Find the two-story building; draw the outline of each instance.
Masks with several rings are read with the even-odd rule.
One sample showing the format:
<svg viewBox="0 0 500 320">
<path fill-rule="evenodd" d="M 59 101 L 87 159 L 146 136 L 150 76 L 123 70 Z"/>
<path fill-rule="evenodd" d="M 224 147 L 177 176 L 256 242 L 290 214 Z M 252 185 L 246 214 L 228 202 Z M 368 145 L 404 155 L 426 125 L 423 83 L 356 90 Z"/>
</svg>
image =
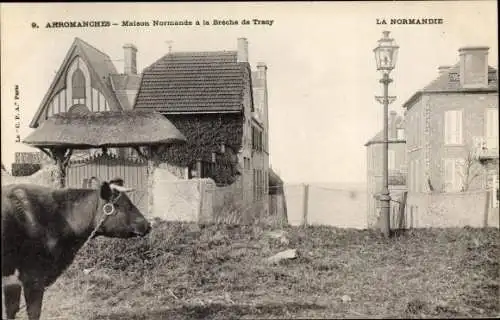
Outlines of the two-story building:
<svg viewBox="0 0 500 320">
<path fill-rule="evenodd" d="M 169 52 L 141 72 L 137 66 L 137 47 L 132 44 L 124 44 L 124 71 L 118 72 L 111 57 L 79 38 L 75 38 L 59 68 L 30 124 L 30 128 L 36 128 L 48 118 L 61 112 L 78 113 L 131 110 L 154 110 L 164 115 L 189 139 L 183 146 L 171 146 L 166 152 L 163 160 L 176 166 L 192 170 L 198 160 L 214 164 L 213 178 L 218 184 L 227 185 L 240 180 L 244 194 L 249 200 L 260 199 L 267 193 L 269 160 L 268 144 L 267 66 L 261 62 L 253 72 L 248 59 L 248 42 L 246 38 L 238 38 L 237 50 L 206 52 Z M 130 157 L 137 156 L 131 148 L 108 148 L 108 152 L 117 156 Z M 98 149 L 74 152 L 73 158 L 81 159 L 103 151 Z"/>
<path fill-rule="evenodd" d="M 492 191 L 492 206 L 498 206 L 497 192 L 498 188 L 498 94 L 497 69 L 488 65 L 488 47 L 464 47 L 459 50 L 459 62 L 452 66 L 439 67 L 439 75 L 429 84 L 414 94 L 403 106 L 405 110 L 405 126 L 408 175 L 408 191 L 420 193 L 437 192 L 455 192 L 488 189 Z"/>
<path fill-rule="evenodd" d="M 269 160 L 268 153 L 267 66 L 259 62 L 256 71 L 252 71 L 249 61 L 248 42 L 246 38 L 238 38 L 236 51 L 170 52 L 143 70 L 140 88 L 136 98 L 134 109 L 141 110 L 153 110 L 166 116 L 186 137 L 188 141 L 185 145 L 173 146 L 165 153 L 164 161 L 183 167 L 190 166 L 198 160 L 223 164 L 217 167 L 212 177 L 218 184 L 241 183 L 242 191 L 238 191 L 248 200 L 260 200 L 267 192 Z"/>
<path fill-rule="evenodd" d="M 405 138 L 404 121 L 403 117 L 398 115 L 396 111 L 391 111 L 388 126 L 388 135 L 389 141 L 388 148 L 389 190 L 393 198 L 398 197 L 400 192 L 406 190 L 406 153 Z M 377 195 L 382 191 L 383 153 L 383 131 L 381 131 L 365 144 L 367 152 L 367 181 L 368 203 L 367 224 L 369 228 L 374 228 L 377 224 L 378 215 Z"/>
</svg>

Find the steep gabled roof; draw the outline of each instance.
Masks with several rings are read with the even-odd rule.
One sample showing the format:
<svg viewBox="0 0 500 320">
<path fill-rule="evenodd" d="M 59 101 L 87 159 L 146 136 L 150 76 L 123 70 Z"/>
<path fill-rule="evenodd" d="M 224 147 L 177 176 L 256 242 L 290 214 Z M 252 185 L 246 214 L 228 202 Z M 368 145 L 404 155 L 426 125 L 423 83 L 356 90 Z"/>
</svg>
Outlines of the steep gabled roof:
<svg viewBox="0 0 500 320">
<path fill-rule="evenodd" d="M 498 91 L 498 82 L 497 69 L 488 65 L 488 86 L 484 88 L 465 88 L 460 85 L 460 63 L 457 63 L 445 71 L 423 88 L 415 93 L 403 104 L 403 108 L 407 108 L 412 106 L 414 101 L 420 97 L 424 93 L 446 93 L 481 92 L 493 92 Z"/>
<path fill-rule="evenodd" d="M 110 57 L 106 54 L 82 40 L 76 37 L 75 44 L 80 45 L 84 53 L 88 60 L 88 62 L 93 68 L 95 72 L 99 75 L 99 79 L 106 79 L 112 74 L 118 74 L 117 70 L 112 62 Z"/>
<path fill-rule="evenodd" d="M 237 51 L 217 51 L 215 52 L 177 52 L 167 54 L 144 70 L 140 87 L 134 108 L 140 110 L 153 110 L 164 113 L 182 113 L 241 112 L 243 108 L 243 96 L 246 79 L 250 77 L 250 68 L 248 63 L 237 63 Z"/>
<path fill-rule="evenodd" d="M 133 107 L 133 102 L 131 103 L 128 96 L 129 92 L 137 92 L 139 89 L 141 81 L 141 75 L 133 74 L 111 74 L 110 79 L 111 85 L 119 102 L 124 110 L 131 110 Z"/>
<path fill-rule="evenodd" d="M 65 81 L 64 76 L 73 58 L 78 55 L 84 60 L 88 67 L 92 78 L 95 80 L 105 96 L 109 99 L 108 103 L 112 111 L 117 111 L 122 110 L 120 103 L 117 99 L 111 87 L 111 83 L 109 78 L 111 74 L 116 74 L 117 71 L 109 56 L 95 48 L 79 38 L 75 38 L 62 63 L 51 85 L 45 95 L 29 126 L 32 128 L 36 128 L 43 112 L 52 99 L 61 89 L 65 88 Z"/>
</svg>

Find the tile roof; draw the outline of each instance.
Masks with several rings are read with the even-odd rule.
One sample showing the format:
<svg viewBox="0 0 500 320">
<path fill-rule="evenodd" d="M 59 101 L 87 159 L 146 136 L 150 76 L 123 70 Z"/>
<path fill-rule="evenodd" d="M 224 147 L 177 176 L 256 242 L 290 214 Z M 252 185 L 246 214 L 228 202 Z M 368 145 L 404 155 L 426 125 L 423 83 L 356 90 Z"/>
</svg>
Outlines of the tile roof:
<svg viewBox="0 0 500 320">
<path fill-rule="evenodd" d="M 133 107 L 133 100 L 132 103 L 129 99 L 129 94 L 136 93 L 139 89 L 141 81 L 141 75 L 133 74 L 111 74 L 110 79 L 111 85 L 118 100 L 121 105 L 123 110 L 131 110 Z"/>
<path fill-rule="evenodd" d="M 142 83 L 137 96 L 135 105 L 135 109 L 151 109 L 164 113 L 193 113 L 216 112 L 228 112 L 241 111 L 243 104 L 243 96 L 246 79 L 250 74 L 248 63 L 237 63 L 237 51 L 218 51 L 214 52 L 177 52 L 167 54 L 143 71 Z"/>
<path fill-rule="evenodd" d="M 141 80 L 141 75 L 133 74 L 128 75 L 126 74 L 112 74 L 110 77 L 112 82 L 114 90 L 135 90 L 139 89 Z"/>
<path fill-rule="evenodd" d="M 466 92 L 472 90 L 465 88 L 461 87 L 460 82 L 460 65 L 461 64 L 457 63 L 441 74 L 435 79 L 422 89 L 423 92 Z M 490 66 L 488 68 L 488 86 L 486 90 L 498 90 L 497 69 Z"/>
<path fill-rule="evenodd" d="M 407 109 L 412 106 L 414 101 L 423 93 L 440 93 L 475 92 L 490 92 L 498 91 L 498 71 L 495 67 L 488 66 L 488 86 L 485 88 L 463 88 L 460 84 L 460 63 L 456 63 L 447 70 L 442 72 L 441 74 L 422 89 L 416 92 L 404 103 L 402 107 Z"/>
</svg>

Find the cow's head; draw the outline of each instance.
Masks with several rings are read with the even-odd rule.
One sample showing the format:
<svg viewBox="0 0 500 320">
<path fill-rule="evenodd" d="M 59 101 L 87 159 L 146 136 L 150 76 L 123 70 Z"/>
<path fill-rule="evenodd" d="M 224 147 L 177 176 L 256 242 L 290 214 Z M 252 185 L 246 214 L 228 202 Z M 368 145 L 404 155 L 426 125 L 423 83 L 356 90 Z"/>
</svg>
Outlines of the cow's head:
<svg viewBox="0 0 500 320">
<path fill-rule="evenodd" d="M 118 179 L 108 182 L 103 182 L 100 187 L 100 196 L 103 201 L 99 208 L 96 217 L 98 223 L 101 218 L 105 216 L 104 221 L 96 234 L 110 237 L 129 238 L 127 237 L 146 236 L 151 230 L 151 225 L 138 209 L 131 201 L 127 195 L 127 192 L 134 191 L 123 186 L 123 180 Z"/>
</svg>

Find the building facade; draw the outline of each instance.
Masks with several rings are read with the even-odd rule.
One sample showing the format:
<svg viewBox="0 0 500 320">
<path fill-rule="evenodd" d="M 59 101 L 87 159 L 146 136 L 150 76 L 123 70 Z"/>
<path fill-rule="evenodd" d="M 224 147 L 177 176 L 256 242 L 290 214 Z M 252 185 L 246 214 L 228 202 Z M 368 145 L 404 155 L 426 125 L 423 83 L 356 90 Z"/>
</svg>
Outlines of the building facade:
<svg viewBox="0 0 500 320">
<path fill-rule="evenodd" d="M 153 110 L 166 116 L 188 139 L 187 145 L 173 146 L 165 153 L 165 161 L 181 166 L 192 166 L 194 161 L 201 160 L 214 163 L 216 168 L 213 178 L 216 182 L 224 185 L 237 184 L 241 186 L 240 194 L 248 201 L 262 199 L 267 190 L 268 162 L 267 79 L 267 66 L 261 63 L 257 66 L 257 70 L 253 72 L 249 61 L 248 42 L 246 38 L 238 38 L 236 51 L 170 52 L 148 67 L 143 71 L 141 84 L 134 107 L 138 110 Z M 226 171 L 228 163 L 232 166 Z M 217 166 L 218 162 L 225 165 Z"/>
<path fill-rule="evenodd" d="M 40 105 L 35 114 L 29 126 L 35 129 L 49 117 L 62 112 L 79 113 L 110 111 L 130 110 L 135 102 L 135 97 L 139 88 L 141 77 L 137 72 L 135 65 L 137 48 L 129 44 L 124 45 L 124 53 L 125 67 L 123 73 L 118 72 L 109 56 L 79 38 L 75 38 Z M 74 151 L 72 158 L 74 159 L 87 157 L 102 150 Z M 125 151 L 112 148 L 107 152 L 117 155 Z"/>
<path fill-rule="evenodd" d="M 75 112 L 80 113 L 131 110 L 132 109 L 156 111 L 166 116 L 187 138 L 188 142 L 181 146 L 172 146 L 166 151 L 162 160 L 195 172 L 197 160 L 213 164 L 212 177 L 218 184 L 227 185 L 236 182 L 242 186 L 241 194 L 250 201 L 263 198 L 267 191 L 269 162 L 268 141 L 267 66 L 260 62 L 253 71 L 248 59 L 248 40 L 240 37 L 237 42 L 237 50 L 208 52 L 178 52 L 168 53 L 139 73 L 137 66 L 137 48 L 132 44 L 124 44 L 124 71 L 119 73 L 109 56 L 79 38 L 75 38 L 30 124 L 30 128 L 36 128 L 52 115 L 63 112 Z M 136 152 L 129 148 L 109 148 L 106 152 L 117 157 L 137 157 Z M 74 151 L 71 160 L 84 160 L 101 153 L 101 149 Z"/>
<path fill-rule="evenodd" d="M 498 96 L 497 69 L 488 66 L 488 47 L 467 47 L 459 49 L 459 62 L 452 66 L 439 66 L 439 76 L 428 85 L 413 95 L 403 106 L 405 112 L 408 177 L 408 191 L 420 193 L 439 192 L 449 193 L 484 189 L 492 191 L 492 206 L 498 207 L 497 191 L 498 187 Z"/>
<path fill-rule="evenodd" d="M 396 111 L 391 111 L 389 119 L 388 134 L 389 141 L 388 150 L 389 190 L 393 198 L 398 197 L 401 191 L 404 191 L 406 183 L 406 173 L 407 175 L 406 162 L 405 127 L 403 117 L 398 115 Z M 375 228 L 377 224 L 379 214 L 377 196 L 382 191 L 383 153 L 383 132 L 381 131 L 365 144 L 367 152 L 367 179 L 368 203 L 367 224 L 369 228 Z"/>
</svg>

